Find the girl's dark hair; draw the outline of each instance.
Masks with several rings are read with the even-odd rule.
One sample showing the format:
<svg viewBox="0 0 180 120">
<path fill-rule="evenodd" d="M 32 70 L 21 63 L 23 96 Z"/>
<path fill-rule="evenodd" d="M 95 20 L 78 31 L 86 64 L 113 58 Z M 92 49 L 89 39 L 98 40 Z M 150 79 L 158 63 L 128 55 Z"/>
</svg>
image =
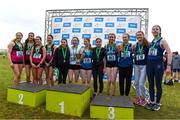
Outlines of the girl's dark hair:
<svg viewBox="0 0 180 120">
<path fill-rule="evenodd" d="M 96 42 L 98 40 L 102 41 L 102 39 L 100 38 L 96 38 Z"/>
<path fill-rule="evenodd" d="M 79 43 L 79 39 L 80 38 L 76 37 L 71 38 L 74 39 L 74 38 L 78 40 Z"/>
<path fill-rule="evenodd" d="M 77 37 L 73 37 L 71 41 L 71 45 L 72 45 L 72 41 L 73 39 L 77 39 L 79 45 L 79 38 Z"/>
<path fill-rule="evenodd" d="M 28 38 L 25 40 L 25 47 L 26 49 L 29 39 Z M 32 34 L 34 38 L 34 34 L 33 32 L 29 32 L 28 35 L 29 36 L 31 34 Z M 33 37 L 33 42 L 35 42 L 35 41 Z"/>
<path fill-rule="evenodd" d="M 41 42 L 42 40 L 43 39 L 39 36 L 35 36 L 40 39 Z"/>
<path fill-rule="evenodd" d="M 53 40 L 53 37 L 50 33 L 49 35 L 46 36 L 50 36 Z"/>
<path fill-rule="evenodd" d="M 139 33 L 143 34 L 143 40 L 142 44 L 144 47 L 148 47 L 148 42 L 146 38 L 144 36 L 144 32 L 143 31 L 139 31 L 135 34 Z"/>
<path fill-rule="evenodd" d="M 161 37 L 161 33 L 162 33 L 160 25 L 155 25 L 152 27 L 158 27 L 160 30 L 159 36 Z"/>
<path fill-rule="evenodd" d="M 66 43 L 66 47 L 68 48 L 69 51 L 68 42 L 66 38 L 62 38 L 64 39 L 60 39 L 62 40 L 60 41 L 65 40 L 67 44 Z M 62 45 L 60 45 L 59 47 L 61 50 L 62 46 Z"/>
</svg>

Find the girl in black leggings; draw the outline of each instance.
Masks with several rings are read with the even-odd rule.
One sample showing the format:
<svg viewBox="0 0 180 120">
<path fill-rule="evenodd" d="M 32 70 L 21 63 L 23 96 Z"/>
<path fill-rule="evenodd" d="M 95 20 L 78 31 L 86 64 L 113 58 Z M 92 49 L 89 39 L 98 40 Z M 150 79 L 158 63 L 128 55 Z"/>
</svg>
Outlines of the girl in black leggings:
<svg viewBox="0 0 180 120">
<path fill-rule="evenodd" d="M 101 47 L 102 43 L 102 40 L 99 38 L 97 38 L 96 41 L 96 46 L 97 47 L 93 48 L 92 52 L 93 51 L 92 55 L 93 57 L 92 56 L 93 64 L 93 68 L 92 70 L 94 71 L 92 71 L 94 83 L 94 96 L 97 95 L 97 91 L 98 87 L 97 79 L 99 76 L 99 93 L 102 94 L 103 88 L 103 76 L 104 62 L 105 52 L 105 48 L 103 48 Z"/>
<path fill-rule="evenodd" d="M 69 64 L 70 52 L 69 48 L 67 44 L 67 40 L 66 39 L 62 39 L 61 42 L 61 44 L 55 51 L 52 63 L 53 68 L 56 68 L 54 67 L 58 68 L 59 72 L 58 80 L 58 84 L 62 83 L 65 84 L 66 84 L 66 80 L 68 72 Z"/>
</svg>

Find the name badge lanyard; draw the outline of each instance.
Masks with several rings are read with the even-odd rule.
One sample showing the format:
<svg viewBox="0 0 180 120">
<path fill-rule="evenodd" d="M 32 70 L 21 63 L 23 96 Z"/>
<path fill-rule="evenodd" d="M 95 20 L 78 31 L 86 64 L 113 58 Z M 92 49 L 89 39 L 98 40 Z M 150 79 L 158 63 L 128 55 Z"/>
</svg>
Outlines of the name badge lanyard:
<svg viewBox="0 0 180 120">
<path fill-rule="evenodd" d="M 34 43 L 28 43 L 28 46 L 27 51 L 30 51 Z"/>
<path fill-rule="evenodd" d="M 67 52 L 67 48 L 63 48 L 62 46 L 62 50 L 64 62 L 66 62 L 65 58 L 66 59 Z"/>
<path fill-rule="evenodd" d="M 21 43 L 17 42 L 16 43 L 17 45 L 19 50 L 22 51 L 22 47 Z"/>
<path fill-rule="evenodd" d="M 129 44 L 125 46 L 124 49 L 124 53 L 126 56 L 128 52 Z"/>
<path fill-rule="evenodd" d="M 143 45 L 138 44 L 138 51 L 141 56 L 143 53 Z"/>
<path fill-rule="evenodd" d="M 48 45 L 47 48 L 47 52 L 49 55 L 51 51 L 51 46 L 49 47 Z"/>
<path fill-rule="evenodd" d="M 149 48 L 151 49 L 154 49 L 155 47 L 155 46 L 160 39 L 156 40 L 154 43 L 153 41 L 153 45 Z"/>
<path fill-rule="evenodd" d="M 110 53 L 113 53 L 114 47 L 115 46 L 109 45 L 108 50 Z"/>
<path fill-rule="evenodd" d="M 39 54 L 40 48 L 39 46 L 35 48 L 35 53 L 38 54 Z"/>
<path fill-rule="evenodd" d="M 96 48 L 96 51 L 97 61 L 99 61 L 100 54 L 101 50 L 101 48 Z"/>
<path fill-rule="evenodd" d="M 75 46 L 72 47 L 73 53 L 73 57 L 76 58 L 77 51 L 77 47 Z"/>
</svg>

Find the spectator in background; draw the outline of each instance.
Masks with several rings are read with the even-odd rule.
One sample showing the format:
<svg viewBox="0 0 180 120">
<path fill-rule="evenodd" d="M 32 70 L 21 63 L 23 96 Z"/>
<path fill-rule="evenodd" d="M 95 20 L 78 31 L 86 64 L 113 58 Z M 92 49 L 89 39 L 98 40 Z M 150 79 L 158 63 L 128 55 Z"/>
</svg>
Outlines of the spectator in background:
<svg viewBox="0 0 180 120">
<path fill-rule="evenodd" d="M 172 63 L 173 77 L 174 82 L 178 82 L 179 81 L 180 83 L 180 54 L 179 56 L 178 52 L 173 52 Z"/>
</svg>

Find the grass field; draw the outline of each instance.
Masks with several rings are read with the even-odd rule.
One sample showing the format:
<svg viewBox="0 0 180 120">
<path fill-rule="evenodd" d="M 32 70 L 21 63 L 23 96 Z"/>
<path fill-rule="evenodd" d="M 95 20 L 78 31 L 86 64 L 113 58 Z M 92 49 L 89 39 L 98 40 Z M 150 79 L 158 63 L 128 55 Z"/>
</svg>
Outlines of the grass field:
<svg viewBox="0 0 180 120">
<path fill-rule="evenodd" d="M 2 56 L 0 56 L 0 119 L 74 119 L 79 117 L 67 116 L 60 114 L 52 113 L 45 110 L 45 105 L 42 105 L 36 108 L 33 108 L 26 106 L 17 105 L 12 103 L 8 103 L 6 99 L 7 99 L 7 87 L 12 85 L 13 75 L 12 71 L 10 68 L 6 58 L 2 58 Z M 163 92 L 162 101 L 161 99 L 162 106 L 160 110 L 156 112 L 157 111 L 152 111 L 144 109 L 143 107 L 135 106 L 135 119 L 180 119 L 180 83 L 175 83 L 175 85 L 173 86 L 164 86 L 163 84 Z M 82 117 L 84 119 L 89 119 L 90 117 L 89 112 L 89 108 L 84 114 Z M 132 99 L 135 95 L 134 91 L 132 88 L 131 91 L 130 95 Z M 118 93 L 119 88 L 118 87 L 116 92 L 118 96 L 119 95 L 119 91 Z M 23 72 L 22 79 L 23 81 L 25 78 Z M 107 91 L 105 87 L 104 92 Z"/>
</svg>

